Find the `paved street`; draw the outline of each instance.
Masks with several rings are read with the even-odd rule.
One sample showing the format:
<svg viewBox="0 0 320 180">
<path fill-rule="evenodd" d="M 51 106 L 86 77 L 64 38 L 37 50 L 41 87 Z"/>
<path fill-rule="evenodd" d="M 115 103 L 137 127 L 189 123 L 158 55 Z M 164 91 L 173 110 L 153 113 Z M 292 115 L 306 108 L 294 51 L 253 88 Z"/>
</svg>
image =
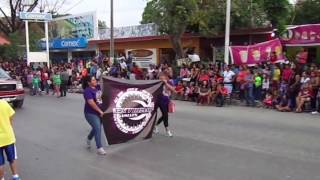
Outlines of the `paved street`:
<svg viewBox="0 0 320 180">
<path fill-rule="evenodd" d="M 170 117 L 171 127 L 174 133 L 174 138 L 169 138 L 162 135 L 157 135 L 151 140 L 135 143 L 107 147 L 108 155 L 104 157 L 97 156 L 94 150 L 88 151 L 85 147 L 85 137 L 90 129 L 83 116 L 83 103 L 81 95 L 71 95 L 65 99 L 58 99 L 54 97 L 27 97 L 24 108 L 18 111 L 15 120 L 15 128 L 18 141 L 19 165 L 21 177 L 26 180 L 69 180 L 73 179 L 82 180 L 171 180 L 320 180 L 320 116 L 313 116 L 308 114 L 280 113 L 271 110 L 241 107 L 227 107 L 223 108 L 209 107 L 200 107 L 184 102 L 177 102 L 177 112 Z"/>
</svg>

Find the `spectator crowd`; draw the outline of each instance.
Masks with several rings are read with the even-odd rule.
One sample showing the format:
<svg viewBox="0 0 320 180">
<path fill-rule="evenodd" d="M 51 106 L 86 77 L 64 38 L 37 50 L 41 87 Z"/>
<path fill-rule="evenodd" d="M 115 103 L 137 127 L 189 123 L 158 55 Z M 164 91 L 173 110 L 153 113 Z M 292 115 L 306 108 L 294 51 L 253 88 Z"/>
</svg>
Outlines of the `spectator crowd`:
<svg viewBox="0 0 320 180">
<path fill-rule="evenodd" d="M 315 114 L 320 112 L 320 67 L 316 64 L 308 64 L 302 51 L 297 57 L 296 61 L 277 62 L 272 60 L 261 64 L 249 66 L 244 65 L 203 64 L 200 62 L 188 64 L 184 64 L 179 68 L 175 68 L 165 62 L 159 65 L 151 65 L 147 68 L 141 68 L 134 62 L 131 53 L 128 57 L 120 56 L 114 64 L 109 61 L 103 63 L 93 60 L 86 63 L 82 61 L 71 61 L 71 63 L 53 64 L 50 69 L 46 66 L 36 67 L 28 66 L 22 61 L 0 61 L 0 67 L 9 72 L 15 77 L 21 79 L 24 84 L 30 88 L 30 95 L 40 95 L 44 93 L 49 95 L 50 91 L 58 97 L 65 97 L 67 92 L 76 92 L 81 91 L 82 78 L 90 75 L 94 76 L 99 80 L 104 75 L 133 80 L 153 80 L 158 79 L 161 72 L 165 72 L 171 79 L 171 82 L 175 87 L 176 92 L 173 98 L 181 100 L 196 102 L 199 105 L 214 105 L 218 107 L 222 107 L 228 102 L 240 102 L 247 106 L 256 107 L 274 108 L 279 111 L 284 112 L 292 111 L 297 113 L 309 111 Z"/>
</svg>

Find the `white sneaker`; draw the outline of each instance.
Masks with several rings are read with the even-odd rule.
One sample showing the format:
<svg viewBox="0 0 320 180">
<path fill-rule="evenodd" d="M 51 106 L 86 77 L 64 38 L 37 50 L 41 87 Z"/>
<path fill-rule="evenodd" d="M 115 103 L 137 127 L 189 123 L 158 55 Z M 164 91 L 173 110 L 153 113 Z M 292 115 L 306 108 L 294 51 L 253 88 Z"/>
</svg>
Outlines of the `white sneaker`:
<svg viewBox="0 0 320 180">
<path fill-rule="evenodd" d="M 153 132 L 154 134 L 158 134 L 159 132 L 159 130 L 157 126 L 155 126 Z"/>
<path fill-rule="evenodd" d="M 90 149 L 91 147 L 91 140 L 87 139 L 86 142 L 87 148 Z"/>
<path fill-rule="evenodd" d="M 310 113 L 313 115 L 316 115 L 320 113 L 317 111 L 315 111 Z"/>
<path fill-rule="evenodd" d="M 169 130 L 166 131 L 168 137 L 173 137 L 173 135 L 171 131 Z"/>
<path fill-rule="evenodd" d="M 103 148 L 99 148 L 98 150 L 97 148 L 97 154 L 100 155 L 106 155 L 107 154 L 105 150 Z"/>
</svg>

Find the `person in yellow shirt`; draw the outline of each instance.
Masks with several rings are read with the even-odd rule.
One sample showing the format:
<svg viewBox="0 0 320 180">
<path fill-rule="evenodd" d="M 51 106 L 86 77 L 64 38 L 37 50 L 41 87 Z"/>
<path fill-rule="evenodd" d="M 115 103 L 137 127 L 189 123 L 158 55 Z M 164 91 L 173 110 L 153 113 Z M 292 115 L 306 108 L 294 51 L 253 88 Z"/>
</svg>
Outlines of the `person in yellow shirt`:
<svg viewBox="0 0 320 180">
<path fill-rule="evenodd" d="M 280 82 L 281 75 L 281 71 L 279 67 L 277 66 L 279 65 L 275 65 L 274 72 L 273 70 L 272 85 L 272 91 L 276 93 L 278 91 Z"/>
<path fill-rule="evenodd" d="M 12 108 L 6 101 L 2 100 L 0 100 L 0 180 L 4 180 L 4 171 L 5 159 L 4 154 L 6 154 L 7 159 L 10 164 L 11 169 L 12 173 L 12 180 L 21 180 L 17 172 L 17 156 L 15 143 L 16 141 L 14 131 L 12 125 L 13 117 L 15 113 L 15 112 Z"/>
</svg>

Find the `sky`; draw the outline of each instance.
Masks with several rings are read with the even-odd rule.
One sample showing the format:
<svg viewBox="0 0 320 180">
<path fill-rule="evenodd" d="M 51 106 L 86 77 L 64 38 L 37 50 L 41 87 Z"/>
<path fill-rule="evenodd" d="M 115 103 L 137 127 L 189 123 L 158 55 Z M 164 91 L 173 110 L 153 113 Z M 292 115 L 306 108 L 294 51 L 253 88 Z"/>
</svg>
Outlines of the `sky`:
<svg viewBox="0 0 320 180">
<path fill-rule="evenodd" d="M 106 21 L 107 26 L 110 27 L 110 0 L 38 0 L 44 2 L 49 2 L 49 4 L 53 4 L 56 2 L 60 2 L 59 7 L 61 6 L 58 13 L 62 14 L 66 13 L 73 14 L 78 14 L 82 13 L 95 11 L 99 20 L 103 20 Z M 120 27 L 127 26 L 138 25 L 142 19 L 142 14 L 148 0 L 114 0 L 114 23 L 115 27 Z M 8 0 L 0 0 L 0 4 L 8 4 L 3 2 Z M 297 0 L 288 0 L 293 3 Z M 9 10 L 8 8 L 5 8 L 5 12 Z M 24 0 L 27 1 L 34 1 L 32 0 Z"/>
<path fill-rule="evenodd" d="M 145 5 L 146 7 L 147 0 L 114 0 L 114 26 L 117 27 L 136 25 L 138 25 L 142 19 L 142 15 Z M 110 28 L 110 0 L 65 0 L 67 1 L 64 6 L 59 10 L 63 13 L 67 11 L 67 13 L 74 14 L 95 11 L 99 20 L 104 20 Z"/>
<path fill-rule="evenodd" d="M 76 15 L 74 14 L 78 14 L 95 11 L 97 14 L 98 19 L 106 21 L 108 27 L 110 27 L 110 0 L 39 0 L 40 4 L 49 4 L 49 6 L 54 6 L 55 3 L 58 2 L 58 7 L 61 7 L 58 12 L 61 14 L 67 14 L 65 13 Z M 114 0 L 114 26 L 119 27 L 135 25 L 139 25 L 142 18 L 142 14 L 146 5 L 148 0 Z M 0 5 L 8 15 L 10 12 L 9 6 L 7 2 L 9 0 L 0 0 Z M 23 0 L 26 2 L 32 2 L 35 0 Z M 39 9 L 35 9 L 34 12 L 39 12 Z M 0 12 L 0 18 L 2 15 Z"/>
<path fill-rule="evenodd" d="M 114 23 L 115 27 L 129 26 L 134 25 L 138 25 L 142 18 L 142 14 L 148 0 L 114 0 Z M 107 22 L 107 26 L 110 27 L 110 0 L 66 0 L 65 6 L 60 11 L 68 11 L 68 13 L 74 14 L 91 11 L 96 11 L 99 20 L 103 20 Z M 297 0 L 288 0 L 293 3 Z M 69 11 L 67 10 L 72 9 Z"/>
</svg>

